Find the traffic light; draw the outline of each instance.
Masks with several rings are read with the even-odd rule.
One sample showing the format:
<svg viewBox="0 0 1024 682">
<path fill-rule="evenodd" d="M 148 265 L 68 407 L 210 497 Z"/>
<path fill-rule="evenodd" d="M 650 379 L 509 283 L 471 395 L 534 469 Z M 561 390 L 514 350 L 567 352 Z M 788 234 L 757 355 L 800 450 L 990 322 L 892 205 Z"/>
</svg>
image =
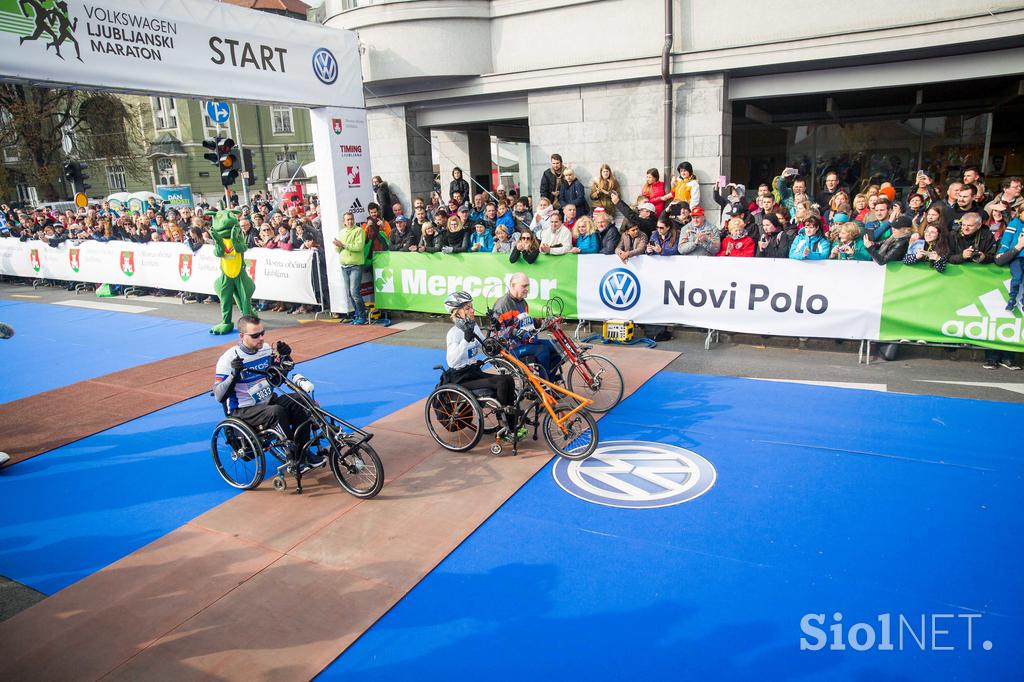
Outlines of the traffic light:
<svg viewBox="0 0 1024 682">
<path fill-rule="evenodd" d="M 84 181 L 90 177 L 82 171 L 88 168 L 87 164 L 77 161 L 69 161 L 64 163 L 63 167 L 65 179 L 68 181 L 72 188 L 72 193 L 84 193 L 92 187 Z"/>
<path fill-rule="evenodd" d="M 223 187 L 228 187 L 234 184 L 240 171 L 241 165 L 238 152 L 234 150 L 235 144 L 231 138 L 208 138 L 203 141 L 203 146 L 213 151 L 204 154 L 204 158 L 208 160 L 216 166 L 220 172 Z"/>
</svg>

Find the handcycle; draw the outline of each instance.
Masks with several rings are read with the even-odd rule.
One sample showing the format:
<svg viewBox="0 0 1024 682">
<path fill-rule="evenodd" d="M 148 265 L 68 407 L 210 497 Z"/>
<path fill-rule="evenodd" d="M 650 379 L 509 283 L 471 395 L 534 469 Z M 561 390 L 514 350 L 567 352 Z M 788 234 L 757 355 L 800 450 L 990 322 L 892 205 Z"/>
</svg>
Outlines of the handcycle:
<svg viewBox="0 0 1024 682">
<path fill-rule="evenodd" d="M 232 487 L 248 490 L 258 487 L 264 479 L 267 453 L 280 462 L 272 481 L 275 490 L 284 491 L 288 487 L 286 474 L 294 475 L 297 495 L 302 493 L 302 476 L 329 464 L 336 479 L 343 489 L 357 498 L 368 499 L 377 495 L 383 486 L 384 474 L 382 462 L 369 442 L 372 435 L 322 408 L 313 396 L 314 384 L 298 373 L 290 379 L 287 374 L 295 364 L 289 359 L 283 359 L 280 366 L 272 365 L 265 371 L 252 372 L 265 377 L 274 390 L 286 386 L 294 392 L 292 399 L 299 402 L 307 417 L 295 430 L 297 440 L 305 440 L 294 461 L 289 460 L 288 439 L 278 426 L 255 429 L 243 420 L 228 413 L 226 404 L 222 403 L 226 417 L 216 425 L 211 441 L 212 456 L 219 474 Z"/>
<path fill-rule="evenodd" d="M 516 376 L 514 400 L 510 406 L 501 406 L 487 389 L 470 390 L 461 385 L 442 381 L 429 396 L 425 405 L 425 420 L 430 434 L 439 445 L 450 451 L 463 452 L 476 447 L 485 433 L 494 435 L 495 439 L 490 448 L 491 453 L 497 455 L 503 451 L 503 441 L 511 442 L 513 455 L 518 455 L 518 445 L 521 439 L 520 427 L 533 427 L 533 441 L 538 439 L 537 431 L 541 429 L 547 447 L 557 455 L 572 460 L 581 460 L 590 456 L 597 447 L 599 436 L 596 421 L 587 408 L 593 401 L 541 377 L 529 366 L 510 352 L 511 339 L 501 333 L 493 333 L 482 341 L 484 353 L 492 360 L 501 359 Z M 503 417 L 509 422 L 507 427 L 503 425 Z"/>
</svg>

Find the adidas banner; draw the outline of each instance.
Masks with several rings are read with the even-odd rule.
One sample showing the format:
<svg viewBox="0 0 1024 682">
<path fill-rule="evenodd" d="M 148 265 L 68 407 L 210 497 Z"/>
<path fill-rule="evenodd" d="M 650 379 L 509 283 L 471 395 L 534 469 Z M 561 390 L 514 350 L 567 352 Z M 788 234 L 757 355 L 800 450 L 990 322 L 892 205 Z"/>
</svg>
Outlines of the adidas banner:
<svg viewBox="0 0 1024 682">
<path fill-rule="evenodd" d="M 101 0 L 0 0 L 0 76 L 33 82 L 151 93 L 206 97 L 219 100 L 280 101 L 307 106 L 364 107 L 360 60 L 355 33 L 208 0 L 135 0 L 129 3 Z"/>
<path fill-rule="evenodd" d="M 214 284 L 220 274 L 220 260 L 214 254 L 212 246 L 204 245 L 196 254 L 183 244 L 171 243 L 94 242 L 89 240 L 80 244 L 65 242 L 54 248 L 41 242 L 0 239 L 0 274 L 44 279 L 139 286 L 211 295 L 215 293 Z M 247 250 L 243 256 L 248 273 L 255 283 L 254 298 L 308 304 L 317 304 L 313 286 L 314 251 L 308 250 L 287 251 L 256 248 Z"/>
<path fill-rule="evenodd" d="M 331 307 L 332 311 L 343 313 L 351 311 L 346 285 L 341 276 L 341 266 L 338 253 L 333 243 L 338 234 L 344 212 L 352 212 L 357 225 L 364 223 L 368 215 L 367 206 L 375 199 L 372 188 L 366 110 L 327 107 L 310 110 L 310 114 L 320 200 L 322 227 L 326 256 Z"/>
<path fill-rule="evenodd" d="M 871 262 L 799 261 L 780 259 L 747 259 L 742 261 L 710 257 L 636 257 L 623 264 L 616 256 L 541 256 L 534 265 L 510 264 L 503 254 L 377 254 L 373 264 L 375 299 L 382 309 L 443 313 L 442 301 L 451 291 L 466 290 L 485 301 L 478 309 L 506 291 L 509 275 L 523 270 L 531 279 L 529 304 L 535 315 L 541 315 L 545 301 L 557 295 L 565 302 L 565 315 L 590 320 L 626 319 L 641 323 L 672 324 L 734 332 L 804 337 L 961 343 L 1024 352 L 1021 311 L 1006 311 L 1009 270 L 995 266 L 951 265 L 941 274 L 928 267 L 891 264 L 883 268 Z"/>
</svg>

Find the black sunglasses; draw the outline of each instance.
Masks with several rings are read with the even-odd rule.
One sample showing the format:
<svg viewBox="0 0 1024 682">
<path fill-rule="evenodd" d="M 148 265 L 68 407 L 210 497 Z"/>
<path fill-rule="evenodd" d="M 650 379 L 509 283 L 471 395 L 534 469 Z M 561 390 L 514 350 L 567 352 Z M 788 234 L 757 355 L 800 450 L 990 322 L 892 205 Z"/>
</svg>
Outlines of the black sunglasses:
<svg viewBox="0 0 1024 682">
<path fill-rule="evenodd" d="M 247 333 L 245 334 L 253 338 L 260 338 L 264 336 L 267 330 L 263 330 L 257 333 Z"/>
</svg>

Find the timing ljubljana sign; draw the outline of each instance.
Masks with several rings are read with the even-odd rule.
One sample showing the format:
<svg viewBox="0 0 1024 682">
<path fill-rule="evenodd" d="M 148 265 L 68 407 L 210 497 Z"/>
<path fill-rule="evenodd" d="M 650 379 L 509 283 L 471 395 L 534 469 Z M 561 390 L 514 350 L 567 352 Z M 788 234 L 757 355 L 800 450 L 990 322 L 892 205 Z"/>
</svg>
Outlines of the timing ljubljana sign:
<svg viewBox="0 0 1024 682">
<path fill-rule="evenodd" d="M 137 0 L 131 3 L 97 2 L 78 0 L 11 0 L 0 5 L 0 76 L 29 81 L 151 93 L 183 94 L 230 100 L 283 101 L 297 105 L 363 107 L 362 81 L 355 33 L 203 0 Z"/>
</svg>

